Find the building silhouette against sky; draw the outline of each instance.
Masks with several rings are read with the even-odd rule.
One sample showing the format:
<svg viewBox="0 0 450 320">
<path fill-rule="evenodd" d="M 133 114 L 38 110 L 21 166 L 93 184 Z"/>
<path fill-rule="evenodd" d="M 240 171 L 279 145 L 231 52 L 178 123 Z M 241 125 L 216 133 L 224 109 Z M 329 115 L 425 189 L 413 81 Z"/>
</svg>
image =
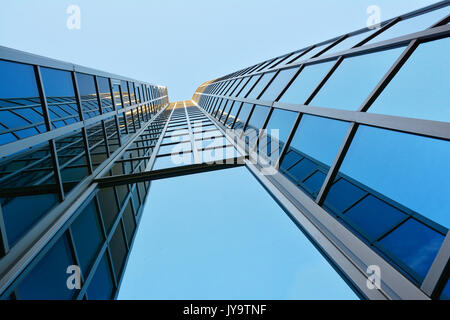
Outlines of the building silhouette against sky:
<svg viewBox="0 0 450 320">
<path fill-rule="evenodd" d="M 201 84 L 190 100 L 170 102 L 167 88 L 6 48 L 0 47 L 0 295 L 3 299 L 113 299 L 116 295 L 152 180 L 244 166 L 254 175 L 354 291 L 363 299 L 449 299 L 450 213 L 450 108 L 449 103 L 450 1 L 442 2 L 384 22 L 377 28 L 364 28 L 249 67 Z M 68 277 L 74 274 L 70 266 L 79 266 L 81 287 L 69 288 Z"/>
</svg>

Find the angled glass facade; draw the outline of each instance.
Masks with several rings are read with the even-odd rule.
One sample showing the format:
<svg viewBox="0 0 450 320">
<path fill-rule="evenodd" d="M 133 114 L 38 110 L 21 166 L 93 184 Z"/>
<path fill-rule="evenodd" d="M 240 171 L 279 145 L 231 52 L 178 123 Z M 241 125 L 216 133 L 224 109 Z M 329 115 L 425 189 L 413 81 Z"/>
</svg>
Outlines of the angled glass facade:
<svg viewBox="0 0 450 320">
<path fill-rule="evenodd" d="M 449 83 L 450 66 L 448 62 L 449 22 L 450 7 L 447 0 L 432 6 L 386 21 L 377 29 L 362 29 L 238 71 L 201 85 L 192 98 L 225 129 L 235 129 L 228 134 L 244 149 L 254 153 L 254 157 L 264 157 L 278 172 L 266 178 L 290 200 L 297 203 L 304 215 L 317 221 L 316 228 L 327 234 L 328 239 L 343 241 L 337 247 L 361 257 L 368 252 L 388 263 L 398 278 L 406 279 L 423 293 L 434 298 L 446 296 L 444 288 L 448 280 L 449 237 L 448 230 L 450 223 L 448 194 L 450 178 L 448 166 L 450 162 Z M 346 244 L 341 229 L 334 226 L 337 222 L 360 241 L 357 245 Z M 271 129 L 278 129 L 278 148 L 267 147 L 274 139 L 267 139 Z M 370 265 L 374 257 L 357 263 L 362 270 Z M 260 173 L 263 166 L 258 159 L 254 170 Z M 394 287 L 397 283 L 387 281 L 384 285 Z M 239 92 L 225 89 L 235 86 Z"/>
<path fill-rule="evenodd" d="M 449 230 L 450 150 L 449 68 L 450 1 L 443 2 L 385 21 L 376 29 L 365 28 L 271 59 L 202 84 L 190 100 L 169 103 L 168 88 L 71 64 L 0 47 L 0 299 L 114 299 L 117 294 L 152 180 L 243 166 L 252 173 L 357 295 L 369 299 L 448 299 L 450 240 Z M 374 267 L 380 271 L 379 284 L 375 289 L 368 284 Z"/>
</svg>

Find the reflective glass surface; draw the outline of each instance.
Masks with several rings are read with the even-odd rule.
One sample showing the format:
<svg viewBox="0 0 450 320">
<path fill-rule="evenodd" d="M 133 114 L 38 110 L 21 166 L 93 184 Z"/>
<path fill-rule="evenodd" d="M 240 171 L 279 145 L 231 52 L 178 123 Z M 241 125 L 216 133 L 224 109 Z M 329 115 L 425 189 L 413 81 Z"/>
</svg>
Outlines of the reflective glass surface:
<svg viewBox="0 0 450 320">
<path fill-rule="evenodd" d="M 344 59 L 344 60 L 335 71 L 310 103 L 313 106 L 328 107 L 349 110 L 358 110 L 366 99 L 389 69 L 404 49 L 403 47 L 389 50 Z"/>
<path fill-rule="evenodd" d="M 448 199 L 448 190 L 450 190 L 450 145 L 448 141 L 439 140 L 365 126 L 360 126 L 349 149 L 340 169 L 342 173 L 395 201 L 417 212 L 447 228 L 450 228 L 450 203 Z"/>
<path fill-rule="evenodd" d="M 256 99 L 261 93 L 265 87 L 272 78 L 274 76 L 275 72 L 267 72 L 269 73 L 265 73 L 248 95 L 247 98 L 252 99 Z"/>
<path fill-rule="evenodd" d="M 331 68 L 334 62 L 326 62 L 324 63 L 316 64 L 305 67 L 300 73 L 294 81 L 280 99 L 280 102 L 300 104 L 304 104 L 313 91 Z"/>
<path fill-rule="evenodd" d="M 450 48 L 450 37 L 438 40 L 420 44 L 419 46 L 369 109 L 368 112 L 379 113 L 398 116 L 450 122 L 450 92 L 449 88 L 450 78 L 450 62 L 448 64 Z"/>
<path fill-rule="evenodd" d="M 291 69 L 287 69 L 280 71 L 280 72 L 277 76 L 271 83 L 264 93 L 260 98 L 260 100 L 264 100 L 271 101 L 275 100 L 294 75 L 298 68 L 289 68 Z"/>
</svg>

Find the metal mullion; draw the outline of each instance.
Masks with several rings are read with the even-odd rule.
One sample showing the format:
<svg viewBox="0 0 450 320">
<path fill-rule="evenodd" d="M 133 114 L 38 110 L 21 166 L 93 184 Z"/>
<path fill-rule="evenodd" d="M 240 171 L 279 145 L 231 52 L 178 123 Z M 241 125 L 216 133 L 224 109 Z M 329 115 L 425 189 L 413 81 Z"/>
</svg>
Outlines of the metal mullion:
<svg viewBox="0 0 450 320">
<path fill-rule="evenodd" d="M 308 53 L 316 47 L 316 45 L 313 45 L 308 48 L 302 51 L 299 52 L 303 52 L 302 53 L 293 59 L 292 59 L 285 64 L 286 65 L 288 65 L 296 61 L 300 58 Z"/>
<path fill-rule="evenodd" d="M 184 109 L 188 126 L 189 136 L 190 136 L 192 152 L 194 157 L 194 163 L 199 163 L 201 162 L 201 158 L 197 149 L 195 142 L 194 136 L 190 122 L 189 115 L 187 111 L 186 105 L 185 101 L 183 101 Z"/>
<path fill-rule="evenodd" d="M 342 36 L 336 40 L 331 42 L 331 44 L 327 46 L 322 50 L 317 53 L 310 58 L 314 58 L 318 57 L 327 51 L 343 41 L 347 38 L 348 38 L 348 34 Z"/>
<path fill-rule="evenodd" d="M 156 157 L 159 151 L 159 148 L 161 144 L 168 127 L 171 118 L 177 104 L 177 102 L 176 102 L 173 107 L 171 111 L 169 116 L 166 118 L 166 122 L 163 129 L 162 129 L 158 140 L 154 148 L 153 152 L 145 170 L 145 172 L 153 170 L 152 169 L 156 159 Z"/>
<path fill-rule="evenodd" d="M 402 53 L 397 59 L 381 80 L 380 80 L 378 84 L 375 88 L 367 98 L 362 104 L 358 111 L 362 112 L 366 112 L 369 108 L 398 72 L 412 54 L 419 44 L 419 40 L 413 40 Z"/>
<path fill-rule="evenodd" d="M 81 128 L 83 139 L 88 171 L 89 175 L 93 173 L 93 169 L 91 156 L 90 155 L 89 144 L 86 126 L 84 124 L 82 128 Z M 84 123 L 84 117 L 83 113 L 81 100 L 79 92 L 77 80 L 75 74 L 75 72 L 71 72 L 74 89 L 76 100 L 77 106 L 78 104 L 78 109 L 80 120 L 80 121 Z"/>
<path fill-rule="evenodd" d="M 56 148 L 55 139 L 51 139 L 47 142 L 49 143 L 50 151 L 53 167 L 54 172 L 55 182 L 58 191 L 58 195 L 60 202 L 64 201 L 65 196 L 64 191 L 59 164 Z M 37 84 L 38 89 L 40 96 L 43 114 L 47 129 L 47 131 L 52 131 L 51 122 L 48 109 L 47 101 L 40 68 L 39 66 L 34 66 L 34 68 Z"/>
<path fill-rule="evenodd" d="M 450 231 L 447 231 L 446 236 L 427 274 L 424 279 L 420 288 L 433 299 L 438 299 L 441 292 L 444 288 L 448 280 L 450 271 Z"/>
<path fill-rule="evenodd" d="M 424 30 L 382 41 L 373 44 L 369 44 L 366 46 L 354 47 L 344 51 L 305 60 L 291 65 L 291 61 L 282 66 L 274 68 L 273 70 L 280 70 L 295 66 L 302 64 L 306 64 L 306 65 L 319 63 L 329 61 L 341 56 L 347 57 L 366 54 L 374 52 L 378 52 L 397 47 L 400 47 L 410 42 L 415 39 L 418 39 L 424 41 L 431 39 L 447 37 L 450 32 L 450 25 L 444 25 L 433 28 Z M 257 75 L 265 72 L 254 72 L 248 75 Z M 243 76 L 239 76 L 231 79 L 236 79 Z"/>
<path fill-rule="evenodd" d="M 362 46 L 388 29 L 402 20 L 400 17 L 397 17 L 393 19 L 364 39 L 353 46 L 351 49 Z"/>
</svg>

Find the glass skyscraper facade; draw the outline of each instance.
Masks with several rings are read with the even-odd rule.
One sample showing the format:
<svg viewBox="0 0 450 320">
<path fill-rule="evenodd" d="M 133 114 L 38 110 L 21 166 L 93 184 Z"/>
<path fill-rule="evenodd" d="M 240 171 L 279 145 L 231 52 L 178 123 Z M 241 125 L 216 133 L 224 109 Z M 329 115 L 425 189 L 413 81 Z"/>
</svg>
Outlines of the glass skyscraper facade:
<svg viewBox="0 0 450 320">
<path fill-rule="evenodd" d="M 450 188 L 450 107 L 449 103 L 450 1 L 442 2 L 384 22 L 375 28 L 364 28 L 252 66 L 202 84 L 190 100 L 170 103 L 167 88 L 71 64 L 0 47 L 0 299 L 112 299 L 116 296 L 152 180 L 241 166 L 246 166 L 360 297 L 371 299 L 445 299 L 449 298 L 450 214 L 449 192 Z M 81 286 L 71 289 L 68 279 L 72 274 L 68 266 L 79 266 Z M 373 277 L 373 270 L 379 270 L 379 289 L 367 284 Z"/>
</svg>

